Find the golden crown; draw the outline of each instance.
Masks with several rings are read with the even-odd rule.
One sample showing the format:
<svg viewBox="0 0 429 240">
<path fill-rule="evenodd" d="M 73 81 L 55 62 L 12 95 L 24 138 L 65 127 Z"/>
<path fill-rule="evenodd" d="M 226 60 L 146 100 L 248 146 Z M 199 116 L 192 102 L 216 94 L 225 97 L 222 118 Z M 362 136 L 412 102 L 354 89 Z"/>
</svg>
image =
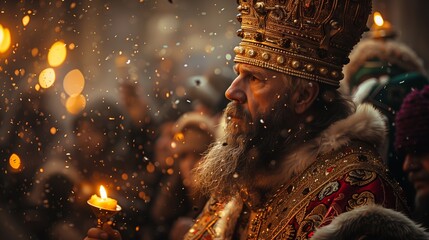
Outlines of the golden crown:
<svg viewBox="0 0 429 240">
<path fill-rule="evenodd" d="M 339 81 L 343 78 L 342 67 L 349 62 L 348 56 L 353 47 L 360 39 L 363 32 L 368 30 L 366 23 L 371 11 L 371 0 L 267 0 L 263 1 L 253 0 L 239 0 L 237 20 L 242 24 L 237 33 L 242 39 L 241 43 L 234 50 L 236 54 L 234 61 L 238 63 L 245 63 L 270 69 L 308 80 L 321 82 L 338 87 Z"/>
</svg>

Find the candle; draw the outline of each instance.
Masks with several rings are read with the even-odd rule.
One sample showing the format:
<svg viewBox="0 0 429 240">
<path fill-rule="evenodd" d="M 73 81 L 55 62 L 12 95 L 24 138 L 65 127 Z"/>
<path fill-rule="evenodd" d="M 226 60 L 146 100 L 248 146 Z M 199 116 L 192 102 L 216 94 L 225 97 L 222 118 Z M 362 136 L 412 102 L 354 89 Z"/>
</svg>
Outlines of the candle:
<svg viewBox="0 0 429 240">
<path fill-rule="evenodd" d="M 374 22 L 373 27 L 372 25 L 370 34 L 372 38 L 379 39 L 394 38 L 396 35 L 396 33 L 391 25 L 388 21 L 384 20 L 380 12 L 375 12 L 373 16 Z"/>
<path fill-rule="evenodd" d="M 117 200 L 110 198 L 107 197 L 107 194 L 105 189 L 101 184 L 100 189 L 100 198 L 98 195 L 94 194 L 93 194 L 88 202 L 92 205 L 101 209 L 116 211 L 117 207 Z"/>
</svg>

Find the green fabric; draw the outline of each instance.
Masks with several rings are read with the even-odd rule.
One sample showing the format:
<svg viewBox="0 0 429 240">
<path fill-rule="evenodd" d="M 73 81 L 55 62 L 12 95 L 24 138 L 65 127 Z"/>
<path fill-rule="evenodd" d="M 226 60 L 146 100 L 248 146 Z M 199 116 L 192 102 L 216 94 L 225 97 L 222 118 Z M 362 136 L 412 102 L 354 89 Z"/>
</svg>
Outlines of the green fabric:
<svg viewBox="0 0 429 240">
<path fill-rule="evenodd" d="M 373 59 L 368 60 L 362 67 L 357 70 L 355 74 L 351 77 L 350 85 L 350 89 L 353 89 L 358 86 L 364 81 L 369 78 L 374 77 L 378 77 L 384 75 L 395 76 L 397 75 L 405 72 L 403 69 L 396 65 L 392 65 L 389 63 L 381 60 L 377 58 L 373 58 Z"/>
<path fill-rule="evenodd" d="M 419 73 L 415 72 L 410 73 L 404 73 L 391 77 L 386 84 L 379 84 L 375 86 L 369 95 L 365 100 L 372 103 L 382 110 L 389 112 L 393 114 L 399 110 L 403 100 L 406 95 L 414 89 L 421 89 L 425 85 L 429 84 L 429 82 L 427 78 Z"/>
</svg>

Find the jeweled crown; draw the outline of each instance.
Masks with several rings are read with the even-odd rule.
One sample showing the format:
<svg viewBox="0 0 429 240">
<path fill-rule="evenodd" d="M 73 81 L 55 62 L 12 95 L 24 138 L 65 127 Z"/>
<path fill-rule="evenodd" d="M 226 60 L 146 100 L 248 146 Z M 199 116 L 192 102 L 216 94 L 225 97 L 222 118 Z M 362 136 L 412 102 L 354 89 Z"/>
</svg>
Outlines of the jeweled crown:
<svg viewBox="0 0 429 240">
<path fill-rule="evenodd" d="M 338 87 L 339 81 L 343 78 L 342 67 L 349 62 L 348 56 L 353 47 L 360 39 L 363 32 L 368 30 L 366 23 L 371 11 L 371 0 L 267 0 L 263 1 L 253 0 L 239 0 L 237 20 L 242 24 L 237 33 L 242 39 L 239 45 L 234 48 L 236 55 L 234 61 L 238 63 L 245 63 L 270 69 L 308 80 L 321 82 Z"/>
</svg>

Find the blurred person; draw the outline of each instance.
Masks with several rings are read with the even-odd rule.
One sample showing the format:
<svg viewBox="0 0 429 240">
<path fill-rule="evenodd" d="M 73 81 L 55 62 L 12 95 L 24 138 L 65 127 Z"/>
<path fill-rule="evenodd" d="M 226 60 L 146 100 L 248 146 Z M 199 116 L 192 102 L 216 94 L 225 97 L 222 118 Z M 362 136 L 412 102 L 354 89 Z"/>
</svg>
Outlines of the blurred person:
<svg viewBox="0 0 429 240">
<path fill-rule="evenodd" d="M 396 40 L 393 29 L 386 32 L 386 34 L 378 34 L 381 29 L 373 27 L 369 33 L 369 37 L 364 39 L 355 46 L 350 55 L 350 62 L 344 68 L 344 80 L 341 81 L 340 88 L 346 95 L 351 95 L 355 104 L 370 103 L 375 107 L 383 114 L 388 128 L 386 144 L 381 155 L 393 177 L 399 182 L 404 191 L 408 201 L 412 207 L 413 199 L 415 193 L 412 187 L 402 169 L 404 158 L 396 153 L 394 148 L 395 124 L 395 116 L 399 109 L 405 96 L 414 89 L 420 89 L 425 85 L 429 84 L 421 58 L 407 45 Z"/>
<path fill-rule="evenodd" d="M 156 137 L 156 133 L 157 123 L 152 113 L 154 106 L 150 99 L 139 94 L 141 86 L 138 85 L 129 81 L 123 80 L 119 85 L 121 101 L 121 105 L 124 106 L 124 110 L 130 118 L 130 127 L 133 131 L 130 131 L 130 142 L 133 148 L 138 150 L 136 153 L 136 157 L 141 159 L 145 158 L 148 159 L 152 159 L 154 149 L 153 143 Z"/>
<path fill-rule="evenodd" d="M 29 236 L 35 238 L 43 238 L 47 232 L 41 226 L 41 218 L 38 212 L 44 207 L 37 205 L 33 205 L 29 198 L 30 193 L 37 177 L 42 174 L 41 169 L 44 164 L 50 161 L 50 156 L 56 154 L 59 147 L 55 145 L 56 135 L 57 131 L 62 131 L 62 126 L 57 120 L 53 111 L 49 108 L 48 95 L 49 92 L 44 90 L 38 91 L 30 88 L 28 82 L 24 81 L 17 86 L 14 92 L 5 101 L 5 108 L 3 122 L 0 127 L 0 156 L 2 161 L 0 179 L 0 208 L 3 214 L 10 217 L 10 221 L 6 224 L 0 227 L 1 232 L 10 232 L 6 229 L 14 228 L 18 229 L 25 225 L 28 233 L 21 236 Z"/>
<path fill-rule="evenodd" d="M 405 160 L 403 164 L 403 169 L 408 175 L 408 179 L 413 185 L 416 191 L 414 213 L 417 221 L 423 222 L 426 227 L 429 227 L 429 140 L 429 86 L 425 86 L 422 90 L 415 90 L 408 94 L 396 116 L 396 126 L 395 147 L 397 151 L 405 155 Z"/>
<path fill-rule="evenodd" d="M 171 146 L 174 135 L 174 127 L 178 118 L 192 110 L 192 105 L 188 103 L 185 99 L 177 98 L 167 102 L 159 108 L 156 120 L 157 126 L 156 137 L 154 143 L 153 157 L 148 165 L 146 175 L 150 175 L 150 180 L 146 182 L 147 187 L 145 190 L 149 209 L 148 218 L 150 218 L 142 227 L 142 239 L 164 239 L 168 237 L 171 221 L 170 217 L 166 217 L 163 211 L 169 209 L 172 215 L 177 214 L 175 209 L 179 209 L 182 207 L 170 206 L 166 209 L 164 205 L 157 204 L 159 196 L 163 196 L 168 195 L 175 199 L 179 198 L 183 199 L 183 192 L 182 185 L 178 186 L 177 181 L 180 177 L 179 175 L 178 162 L 175 158 Z M 174 184 L 174 189 L 171 188 Z"/>
<path fill-rule="evenodd" d="M 226 97 L 231 100 L 225 111 L 226 123 L 225 135 L 216 141 L 196 168 L 194 177 L 196 189 L 210 198 L 194 225 L 187 234 L 186 239 L 309 239 L 318 227 L 329 224 L 333 217 L 363 205 L 374 203 L 393 209 L 406 211 L 406 204 L 400 196 L 400 188 L 389 177 L 376 150 L 384 140 L 385 127 L 381 114 L 368 105 L 360 105 L 355 112 L 353 104 L 344 99 L 338 90 L 342 67 L 347 61 L 350 50 L 359 40 L 364 30 L 371 7 L 371 1 L 326 1 L 320 2 L 300 0 L 296 1 L 276 1 L 262 2 L 239 0 L 238 18 L 242 28 L 237 33 L 243 40 L 235 49 L 235 69 L 238 75 L 226 91 Z M 87 239 L 96 239 L 102 236 L 118 239 L 109 225 L 105 225 L 103 230 L 93 228 L 89 230 Z"/>
<path fill-rule="evenodd" d="M 344 66 L 344 78 L 340 85 L 340 89 L 344 94 L 353 96 L 357 91 L 361 84 L 369 80 L 378 84 L 387 84 L 389 79 L 403 74 L 415 72 L 425 76 L 426 72 L 421 58 L 410 47 L 403 43 L 398 41 L 394 38 L 372 38 L 370 36 L 360 41 L 353 49 L 350 54 L 350 62 Z"/>
<path fill-rule="evenodd" d="M 204 114 L 214 119 L 216 123 L 220 123 L 219 122 L 224 109 L 228 103 L 228 99 L 224 95 L 225 90 L 227 89 L 233 79 L 233 75 L 232 70 L 215 68 L 211 73 L 204 75 L 199 75 L 193 76 L 186 80 L 186 84 L 187 94 L 192 100 L 194 111 Z"/>
<path fill-rule="evenodd" d="M 28 183 L 32 182 L 41 165 L 47 160 L 47 156 L 56 137 L 55 135 L 51 133 L 51 128 L 58 130 L 59 124 L 48 105 L 46 92 L 37 92 L 33 89 L 19 89 L 13 95 L 10 100 L 10 104 L 7 108 L 4 121 L 5 124 L 1 126 L 1 133 L 0 141 L 2 161 L 2 176 L 5 180 L 1 187 L 17 190 L 19 191 L 7 191 L 3 192 L 3 199 L 16 207 L 20 205 L 24 206 L 25 196 L 29 191 L 31 187 Z M 19 159 L 16 166 L 9 163 L 10 158 L 14 153 Z M 9 194 L 21 194 L 23 196 L 8 200 Z"/>
<path fill-rule="evenodd" d="M 168 185 L 168 189 L 162 189 L 159 193 L 155 201 L 152 211 L 151 210 L 154 219 L 158 225 L 164 225 L 166 229 L 166 234 L 162 239 L 183 239 L 183 237 L 192 225 L 193 220 L 201 211 L 207 199 L 196 192 L 194 185 L 193 177 L 191 172 L 209 146 L 214 141 L 215 135 L 215 128 L 212 119 L 200 113 L 193 112 L 186 113 L 178 119 L 173 128 L 174 133 L 174 137 L 170 139 L 171 150 L 175 163 L 175 172 L 170 175 L 167 179 Z"/>
</svg>

